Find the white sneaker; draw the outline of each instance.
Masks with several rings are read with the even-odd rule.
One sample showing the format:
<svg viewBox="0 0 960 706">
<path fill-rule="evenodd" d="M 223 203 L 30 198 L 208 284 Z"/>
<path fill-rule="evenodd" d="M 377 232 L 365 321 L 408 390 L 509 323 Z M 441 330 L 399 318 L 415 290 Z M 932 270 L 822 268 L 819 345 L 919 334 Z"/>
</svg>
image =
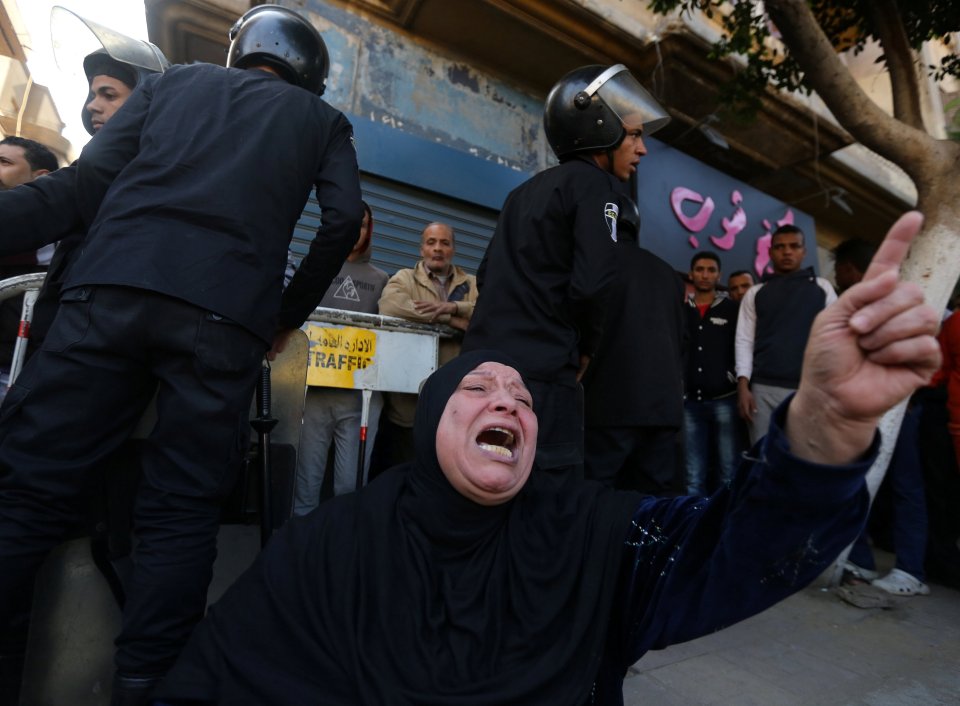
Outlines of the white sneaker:
<svg viewBox="0 0 960 706">
<path fill-rule="evenodd" d="M 883 578 L 872 581 L 872 585 L 894 595 L 904 596 L 923 595 L 930 595 L 930 587 L 912 575 L 899 569 L 894 568 Z"/>
</svg>

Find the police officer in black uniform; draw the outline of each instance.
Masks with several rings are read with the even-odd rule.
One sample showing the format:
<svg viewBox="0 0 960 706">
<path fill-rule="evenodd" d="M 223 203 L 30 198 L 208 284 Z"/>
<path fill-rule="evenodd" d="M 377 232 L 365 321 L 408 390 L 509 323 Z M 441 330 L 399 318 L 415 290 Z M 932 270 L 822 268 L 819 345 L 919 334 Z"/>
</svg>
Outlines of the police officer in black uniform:
<svg viewBox="0 0 960 706">
<path fill-rule="evenodd" d="M 585 423 L 585 477 L 608 485 L 656 495 L 677 494 L 675 438 L 683 422 L 683 361 L 686 350 L 685 318 L 683 310 L 684 286 L 680 277 L 669 264 L 639 245 L 640 219 L 636 203 L 626 198 L 621 204 L 618 234 L 618 271 L 607 311 L 608 323 L 583 379 Z"/>
<path fill-rule="evenodd" d="M 548 141 L 561 163 L 529 179 L 508 196 L 477 276 L 480 295 L 461 350 L 502 349 L 518 362 L 530 384 L 539 422 L 537 463 L 542 470 L 583 474 L 583 414 L 578 380 L 582 353 L 585 364 L 600 337 L 609 290 L 616 277 L 616 226 L 622 199 L 628 196 L 626 185 L 645 149 L 641 138 L 664 126 L 670 118 L 622 64 L 609 67 L 585 66 L 568 73 L 551 90 L 545 103 L 544 126 Z"/>
<path fill-rule="evenodd" d="M 76 166 L 76 162 L 21 190 L 0 192 L 0 211 L 4 216 L 0 254 L 11 253 L 29 242 L 34 247 L 56 242 L 56 248 L 34 308 L 29 341 L 28 356 L 37 350 L 48 330 L 59 307 L 61 287 L 86 235 L 86 227 L 79 213 L 76 190 Z M 90 135 L 109 119 L 108 109 L 117 109 L 146 76 L 162 71 L 170 65 L 160 50 L 151 43 L 129 37 L 77 16 L 63 8 L 53 8 L 54 18 L 67 21 L 57 24 L 72 36 L 87 33 L 103 47 L 83 57 L 82 64 L 89 91 L 82 108 L 81 120 Z M 110 557 L 128 554 L 130 498 L 139 478 L 135 442 L 131 441 L 101 464 L 101 469 L 110 480 L 109 486 L 93 483 L 93 512 L 88 525 L 98 529 L 91 546 L 97 564 L 118 596 L 122 597 L 121 579 L 110 563 Z M 0 704 L 19 704 L 19 693 L 31 606 L 27 603 L 0 635 Z M 123 540 L 111 548 L 107 540 L 109 536 Z"/>
<path fill-rule="evenodd" d="M 248 11 L 232 29 L 227 69 L 204 64 L 174 67 L 145 81 L 85 148 L 78 163 L 77 190 L 81 213 L 91 225 L 82 252 L 68 275 L 58 315 L 44 344 L 11 391 L 0 422 L 0 626 L 7 618 L 8 606 L 21 602 L 43 557 L 78 514 L 76 500 L 88 472 L 127 437 L 156 388 L 158 418 L 143 455 L 144 474 L 135 506 L 136 554 L 117 649 L 113 704 L 145 704 L 151 688 L 171 665 L 203 611 L 214 556 L 220 499 L 233 483 L 241 450 L 240 437 L 262 356 L 273 342 L 275 351 L 314 308 L 353 245 L 362 215 L 358 172 L 349 121 L 320 98 L 329 61 L 321 36 L 303 17 L 283 7 L 264 5 Z M 312 184 L 324 217 L 309 251 L 286 291 L 281 292 L 287 246 Z"/>
<path fill-rule="evenodd" d="M 49 200 L 46 208 L 37 207 L 37 200 L 21 199 L 19 203 L 11 204 L 14 209 L 31 208 L 32 237 L 58 243 L 35 305 L 30 333 L 30 353 L 38 348 L 49 329 L 58 308 L 62 286 L 86 234 L 86 226 L 78 214 L 75 190 L 76 165 L 72 164 L 58 178 L 63 183 L 50 189 L 59 189 L 60 198 Z M 132 91 L 149 75 L 162 72 L 171 65 L 159 48 L 149 42 L 124 36 L 85 19 L 78 18 L 104 46 L 84 57 L 83 66 L 89 89 L 81 114 L 81 122 L 92 137 L 109 117 L 104 119 L 101 113 L 95 123 L 93 113 L 94 81 L 97 76 L 109 76 L 119 81 Z M 74 220 L 67 232 L 63 232 L 63 221 L 69 214 Z M 42 194 L 46 186 L 44 182 L 36 187 Z M 65 182 L 69 182 L 69 198 L 64 189 Z M 70 13 L 62 8 L 55 8 L 53 12 Z M 6 228 L 5 238 L 13 236 Z"/>
<path fill-rule="evenodd" d="M 26 243 L 39 247 L 52 243 L 58 243 L 34 308 L 30 334 L 28 356 L 37 349 L 48 331 L 58 308 L 62 284 L 86 234 L 86 225 L 80 217 L 76 192 L 76 162 L 19 192 L 0 195 L 0 210 L 5 218 L 0 245 L 0 255 L 8 254 Z M 170 64 L 159 48 L 149 42 L 124 36 L 98 24 L 74 15 L 67 9 L 56 7 L 52 12 L 73 17 L 84 26 L 103 47 L 83 57 L 83 68 L 89 90 L 81 112 L 81 122 L 91 137 L 108 118 L 101 117 L 94 123 L 91 108 L 94 97 L 94 79 L 98 76 L 108 76 L 120 81 L 132 92 L 146 76 L 164 71 Z M 114 103 L 123 103 L 114 98 Z"/>
</svg>

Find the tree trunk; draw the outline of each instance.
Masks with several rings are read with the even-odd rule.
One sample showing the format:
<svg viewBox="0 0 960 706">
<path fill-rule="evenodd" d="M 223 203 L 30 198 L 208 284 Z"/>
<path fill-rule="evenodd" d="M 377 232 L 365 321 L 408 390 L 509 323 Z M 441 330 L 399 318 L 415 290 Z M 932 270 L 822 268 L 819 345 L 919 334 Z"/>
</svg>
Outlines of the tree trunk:
<svg viewBox="0 0 960 706">
<path fill-rule="evenodd" d="M 918 208 L 925 214 L 925 224 L 921 234 L 914 243 L 902 267 L 902 274 L 905 280 L 918 283 L 923 289 L 928 303 L 938 310 L 944 310 L 947 306 L 950 295 L 960 275 L 960 181 L 956 180 L 960 169 L 959 165 L 951 172 L 942 174 L 929 193 L 920 193 Z"/>
<path fill-rule="evenodd" d="M 863 144 L 895 163 L 911 176 L 918 190 L 918 207 L 925 217 L 924 229 L 913 245 L 901 270 L 902 278 L 921 285 L 928 304 L 940 311 L 944 310 L 960 272 L 960 185 L 956 177 L 960 169 L 960 144 L 936 139 L 918 129 L 879 111 L 842 64 L 815 19 L 806 0 L 767 0 L 765 7 L 781 32 L 784 43 L 805 72 L 805 83 L 815 90 L 842 126 Z M 879 456 L 866 476 L 872 501 L 883 480 L 890 462 L 906 406 L 905 402 L 887 412 L 880 422 L 882 444 Z M 908 46 L 898 45 L 888 37 L 881 37 L 884 50 L 900 78 L 905 80 L 914 57 Z M 904 105 L 905 101 L 916 100 L 916 92 L 902 91 L 903 86 L 894 85 L 894 93 L 901 97 L 898 114 L 917 124 L 920 105 Z M 841 567 L 849 552 L 849 547 L 820 579 L 831 585 L 837 585 L 842 575 Z M 900 18 L 892 14 L 887 18 L 891 36 L 897 35 Z M 877 8 L 879 12 L 896 13 L 895 5 L 887 4 L 886 8 Z M 892 56 L 899 51 L 906 56 Z"/>
</svg>

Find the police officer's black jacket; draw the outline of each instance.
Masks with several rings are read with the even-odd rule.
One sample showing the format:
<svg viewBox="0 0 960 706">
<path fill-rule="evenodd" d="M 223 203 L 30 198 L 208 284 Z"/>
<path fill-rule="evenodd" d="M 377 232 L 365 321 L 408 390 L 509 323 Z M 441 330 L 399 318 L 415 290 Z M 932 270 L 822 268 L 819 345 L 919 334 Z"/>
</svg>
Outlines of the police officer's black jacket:
<svg viewBox="0 0 960 706">
<path fill-rule="evenodd" d="M 10 190 L 0 191 L 0 213 L 3 217 L 0 226 L 0 256 L 8 255 L 36 249 L 59 240 L 71 232 L 83 226 L 76 200 L 76 165 L 72 164 Z"/>
<path fill-rule="evenodd" d="M 685 351 L 686 331 L 683 310 L 683 283 L 674 269 L 659 257 L 638 246 L 636 239 L 623 233 L 617 248 L 618 274 L 606 317 L 607 321 L 596 353 L 590 363 L 583 380 L 586 427 L 619 427 L 634 426 L 679 427 L 682 421 L 683 382 L 683 358 Z"/>
<path fill-rule="evenodd" d="M 542 172 L 518 187 L 508 197 L 476 278 L 480 294 L 464 340 L 463 350 L 494 349 L 506 352 L 519 363 L 524 374 L 534 379 L 556 382 L 560 372 L 565 370 L 572 386 L 578 363 L 578 341 L 599 331 L 610 287 L 616 275 L 615 221 L 626 188 L 613 176 L 585 159 L 574 159 Z M 582 349 L 591 349 L 592 342 L 579 341 Z"/>
<path fill-rule="evenodd" d="M 86 227 L 80 216 L 76 196 L 76 163 L 10 190 L 0 192 L 0 211 L 3 215 L 3 223 L 0 229 L 0 255 L 8 255 L 27 250 L 34 250 L 51 243 L 58 242 L 56 250 L 51 260 L 44 283 L 34 307 L 33 320 L 30 331 L 30 351 L 34 350 L 42 341 L 56 312 L 59 303 L 60 289 L 73 258 L 86 232 Z"/>
<path fill-rule="evenodd" d="M 277 326 L 298 327 L 318 303 L 355 241 L 362 215 L 357 164 L 349 121 L 319 97 L 262 70 L 229 69 L 206 64 L 175 67 L 145 79 L 117 113 L 84 148 L 78 164 L 77 192 L 81 214 L 92 226 L 64 288 L 101 284 L 136 287 L 170 295 L 234 320 L 269 343 Z M 281 301 L 282 279 L 289 241 L 313 184 L 322 210 L 322 225 Z"/>
</svg>

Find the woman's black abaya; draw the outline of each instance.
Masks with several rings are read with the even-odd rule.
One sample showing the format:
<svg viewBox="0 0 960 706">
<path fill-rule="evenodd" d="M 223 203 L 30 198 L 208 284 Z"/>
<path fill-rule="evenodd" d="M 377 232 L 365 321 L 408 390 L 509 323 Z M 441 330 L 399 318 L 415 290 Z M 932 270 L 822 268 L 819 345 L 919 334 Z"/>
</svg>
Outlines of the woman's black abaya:
<svg viewBox="0 0 960 706">
<path fill-rule="evenodd" d="M 335 498 L 307 517 L 292 521 L 198 627 L 186 651 L 156 696 L 169 703 L 266 704 L 582 704 L 587 700 L 602 657 L 624 538 L 640 498 L 575 481 L 564 486 L 534 469 L 525 487 L 511 500 L 499 506 L 481 506 L 454 491 L 438 465 L 435 436 L 444 407 L 464 375 L 486 361 L 512 363 L 499 354 L 477 351 L 456 358 L 430 377 L 420 396 L 415 426 L 417 458 L 413 464 L 390 471 L 357 494 Z"/>
</svg>

